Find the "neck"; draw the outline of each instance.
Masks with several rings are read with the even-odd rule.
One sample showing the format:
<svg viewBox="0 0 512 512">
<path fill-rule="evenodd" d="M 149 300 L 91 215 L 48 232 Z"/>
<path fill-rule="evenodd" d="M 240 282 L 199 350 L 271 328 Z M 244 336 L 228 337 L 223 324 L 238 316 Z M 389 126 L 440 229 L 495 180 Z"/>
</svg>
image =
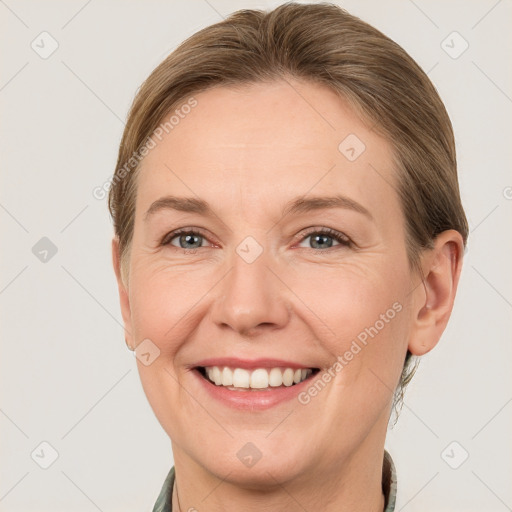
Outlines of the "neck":
<svg viewBox="0 0 512 512">
<path fill-rule="evenodd" d="M 230 480 L 230 473 L 220 478 L 199 465 L 175 446 L 173 446 L 176 477 L 173 493 L 173 512 L 185 512 L 191 510 L 208 510 L 208 512 L 232 512 L 242 510 L 249 512 L 262 512 L 271 511 L 294 512 L 299 509 L 314 510 L 321 508 L 323 512 L 383 512 L 385 502 L 382 490 L 382 468 L 384 449 L 384 438 L 378 443 L 372 442 L 369 436 L 356 452 L 352 454 L 335 467 L 312 467 L 296 478 L 284 482 L 270 481 L 267 487 L 250 488 Z"/>
</svg>

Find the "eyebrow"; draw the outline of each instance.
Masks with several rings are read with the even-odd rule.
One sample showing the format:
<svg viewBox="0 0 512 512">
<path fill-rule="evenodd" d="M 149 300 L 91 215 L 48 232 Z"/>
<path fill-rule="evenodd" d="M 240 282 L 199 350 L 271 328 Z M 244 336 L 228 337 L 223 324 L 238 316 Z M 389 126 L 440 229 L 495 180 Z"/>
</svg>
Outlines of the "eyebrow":
<svg viewBox="0 0 512 512">
<path fill-rule="evenodd" d="M 297 214 L 324 209 L 339 208 L 352 210 L 373 219 L 371 213 L 363 206 L 359 203 L 343 195 L 337 195 L 333 196 L 320 196 L 312 197 L 300 196 L 288 202 L 283 210 L 282 217 L 292 214 Z M 155 213 L 162 210 L 173 210 L 190 213 L 196 213 L 205 216 L 211 217 L 216 216 L 208 203 L 204 200 L 192 197 L 187 197 L 165 196 L 153 202 L 144 215 L 145 222 Z"/>
</svg>

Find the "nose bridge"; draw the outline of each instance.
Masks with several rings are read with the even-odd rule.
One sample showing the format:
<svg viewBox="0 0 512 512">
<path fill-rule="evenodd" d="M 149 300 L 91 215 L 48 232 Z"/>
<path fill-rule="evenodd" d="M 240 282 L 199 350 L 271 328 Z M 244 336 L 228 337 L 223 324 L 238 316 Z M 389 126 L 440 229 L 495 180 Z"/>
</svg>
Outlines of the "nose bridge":
<svg viewBox="0 0 512 512">
<path fill-rule="evenodd" d="M 289 311 L 283 284 L 274 274 L 271 268 L 275 266 L 269 251 L 252 236 L 248 236 L 236 246 L 230 260 L 230 270 L 223 281 L 221 294 L 216 303 L 213 319 L 219 326 L 226 325 L 230 326 L 233 330 L 246 335 L 265 326 L 276 328 L 281 327 L 288 321 Z"/>
</svg>

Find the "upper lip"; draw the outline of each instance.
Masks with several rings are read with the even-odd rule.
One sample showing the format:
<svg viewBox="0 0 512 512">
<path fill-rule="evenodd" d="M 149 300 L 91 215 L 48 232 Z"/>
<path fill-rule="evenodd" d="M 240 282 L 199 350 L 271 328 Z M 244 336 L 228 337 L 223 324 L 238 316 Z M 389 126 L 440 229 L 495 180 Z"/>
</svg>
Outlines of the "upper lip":
<svg viewBox="0 0 512 512">
<path fill-rule="evenodd" d="M 258 368 L 271 368 L 280 367 L 296 369 L 301 369 L 314 368 L 316 367 L 306 364 L 278 359 L 261 358 L 255 359 L 243 359 L 231 357 L 227 357 L 225 358 L 210 358 L 199 361 L 193 366 L 198 367 L 224 366 L 232 368 L 257 369 Z"/>
</svg>

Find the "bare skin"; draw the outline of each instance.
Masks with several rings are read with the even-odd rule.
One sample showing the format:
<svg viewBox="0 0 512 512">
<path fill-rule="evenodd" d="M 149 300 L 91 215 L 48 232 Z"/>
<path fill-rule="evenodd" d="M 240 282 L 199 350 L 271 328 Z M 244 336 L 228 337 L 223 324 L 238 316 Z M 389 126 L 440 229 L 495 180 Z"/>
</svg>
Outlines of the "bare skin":
<svg viewBox="0 0 512 512">
<path fill-rule="evenodd" d="M 132 348 L 149 338 L 161 353 L 148 367 L 137 361 L 142 385 L 158 420 L 171 439 L 176 471 L 176 490 L 182 512 L 194 508 L 200 511 L 382 511 L 385 505 L 381 486 L 383 451 L 393 392 L 398 383 L 406 350 L 420 356 L 436 346 L 451 313 L 462 264 L 463 244 L 461 234 L 451 230 L 438 236 L 434 249 L 421 255 L 424 280 L 410 269 L 406 251 L 404 219 L 395 187 L 398 175 L 392 165 L 390 145 L 332 91 L 311 83 L 282 81 L 233 89 L 224 87 L 195 95 L 198 105 L 143 160 L 138 183 L 134 232 L 126 284 L 121 278 L 117 239 L 113 241 L 113 255 L 128 343 Z M 210 357 L 279 358 L 322 369 L 314 378 L 319 379 L 365 328 L 372 326 L 395 304 L 401 308 L 325 387 L 305 405 L 294 398 L 262 411 L 242 411 L 213 399 L 191 369 L 199 360 Z M 168 195 L 206 200 L 214 212 L 211 216 L 165 208 L 145 216 L 153 202 Z M 309 198 L 339 194 L 349 199 L 344 206 L 283 214 L 285 205 L 299 196 Z M 355 134 L 367 148 L 352 162 L 337 147 L 349 134 Z M 246 468 L 235 454 L 249 441 L 263 454 L 255 466 Z M 235 249 L 250 235 L 264 251 L 249 264 Z M 180 227 L 196 232 L 193 250 L 181 236 L 167 236 Z M 318 231 L 329 227 L 342 235 L 341 241 L 328 234 L 318 240 Z M 172 510 L 179 510 L 176 495 Z"/>
</svg>

